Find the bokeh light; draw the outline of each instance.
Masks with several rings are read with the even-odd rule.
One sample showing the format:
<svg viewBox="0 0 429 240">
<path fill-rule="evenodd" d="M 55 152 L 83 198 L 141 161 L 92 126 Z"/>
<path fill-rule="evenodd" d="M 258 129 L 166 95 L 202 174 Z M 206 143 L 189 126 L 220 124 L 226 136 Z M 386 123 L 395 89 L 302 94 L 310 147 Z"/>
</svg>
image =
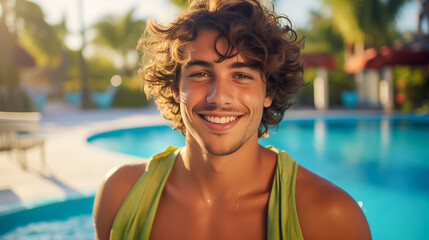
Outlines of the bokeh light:
<svg viewBox="0 0 429 240">
<path fill-rule="evenodd" d="M 114 75 L 113 77 L 112 75 L 111 82 L 110 80 L 112 86 L 115 87 L 119 87 L 121 85 L 122 81 L 122 77 L 118 75 Z"/>
</svg>

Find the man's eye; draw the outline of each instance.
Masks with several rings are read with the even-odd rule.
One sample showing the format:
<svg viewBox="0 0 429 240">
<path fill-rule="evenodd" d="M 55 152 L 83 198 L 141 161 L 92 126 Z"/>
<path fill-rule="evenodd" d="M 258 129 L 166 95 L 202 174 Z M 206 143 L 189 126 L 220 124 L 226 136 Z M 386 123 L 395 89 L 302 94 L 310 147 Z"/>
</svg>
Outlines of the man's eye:
<svg viewBox="0 0 429 240">
<path fill-rule="evenodd" d="M 199 72 L 191 74 L 191 77 L 208 77 L 209 75 L 207 73 L 203 72 Z"/>
<path fill-rule="evenodd" d="M 237 74 L 233 77 L 235 78 L 242 79 L 252 79 L 252 77 L 248 75 L 240 73 L 241 74 Z"/>
</svg>

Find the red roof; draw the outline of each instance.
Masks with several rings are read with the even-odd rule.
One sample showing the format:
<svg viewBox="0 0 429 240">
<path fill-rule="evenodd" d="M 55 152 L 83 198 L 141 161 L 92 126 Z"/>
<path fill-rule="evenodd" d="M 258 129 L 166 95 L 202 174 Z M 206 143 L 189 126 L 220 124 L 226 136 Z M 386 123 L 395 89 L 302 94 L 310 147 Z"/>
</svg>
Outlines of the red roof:
<svg viewBox="0 0 429 240">
<path fill-rule="evenodd" d="M 335 58 L 331 55 L 327 53 L 315 53 L 311 54 L 303 54 L 301 55 L 301 59 L 305 67 L 324 67 L 331 70 L 336 68 L 337 64 Z"/>
<path fill-rule="evenodd" d="M 385 66 L 404 65 L 424 65 L 429 64 L 429 51 L 398 50 L 393 49 L 388 47 L 382 47 L 379 51 L 374 48 L 366 49 L 363 54 L 358 55 L 356 54 L 348 58 L 344 66 L 344 70 L 349 73 L 356 73 L 364 71 L 366 69 L 380 69 Z"/>
</svg>

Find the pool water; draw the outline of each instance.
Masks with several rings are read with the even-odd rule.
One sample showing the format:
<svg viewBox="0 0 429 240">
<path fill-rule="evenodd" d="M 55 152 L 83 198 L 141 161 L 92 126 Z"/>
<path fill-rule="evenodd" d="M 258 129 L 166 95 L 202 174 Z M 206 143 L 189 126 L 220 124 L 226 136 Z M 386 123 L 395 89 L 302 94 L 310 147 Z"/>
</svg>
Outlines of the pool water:
<svg viewBox="0 0 429 240">
<path fill-rule="evenodd" d="M 273 145 L 288 152 L 300 164 L 335 183 L 350 193 L 362 208 L 369 222 L 374 239 L 427 239 L 429 232 L 429 116 L 389 116 L 376 115 L 372 116 L 336 117 L 332 118 L 289 120 L 283 121 L 278 129 L 273 129 L 269 138 L 260 139 L 261 145 Z M 91 213 L 93 196 L 78 199 L 48 204 L 22 211 L 0 216 L 0 239 L 94 239 Z M 154 126 L 119 130 L 97 134 L 87 139 L 90 143 L 102 148 L 127 154 L 148 158 L 153 154 L 162 150 L 168 145 L 183 146 L 185 142 L 181 134 L 166 126 Z"/>
<path fill-rule="evenodd" d="M 48 240 L 55 239 L 61 240 L 70 239 L 94 239 L 94 231 L 92 217 L 92 206 L 94 197 L 93 194 L 89 196 L 74 197 L 70 199 L 58 199 L 50 200 L 44 203 L 38 203 L 34 206 L 29 206 L 24 209 L 4 213 L 0 215 L 0 239 L 5 240 Z"/>
<path fill-rule="evenodd" d="M 367 217 L 374 239 L 427 239 L 429 232 L 429 116 L 421 116 L 401 115 L 397 116 L 370 115 L 372 116 L 360 116 L 314 119 L 286 120 L 281 123 L 278 129 L 272 129 L 269 138 L 260 139 L 260 145 L 272 145 L 285 150 L 297 161 L 303 166 L 328 179 L 347 191 L 359 204 Z M 185 142 L 184 137 L 178 132 L 173 130 L 167 126 L 155 126 L 120 130 L 102 133 L 89 138 L 89 142 L 102 148 L 147 158 L 153 154 L 163 150 L 166 145 L 183 146 Z"/>
<path fill-rule="evenodd" d="M 302 165 L 335 183 L 347 191 L 361 206 L 368 220 L 374 239 L 428 239 L 429 231 L 429 123 L 387 120 L 379 121 L 317 121 L 302 123 L 286 123 L 269 139 L 260 140 L 264 144 L 274 144 L 280 148 L 285 149 Z"/>
</svg>

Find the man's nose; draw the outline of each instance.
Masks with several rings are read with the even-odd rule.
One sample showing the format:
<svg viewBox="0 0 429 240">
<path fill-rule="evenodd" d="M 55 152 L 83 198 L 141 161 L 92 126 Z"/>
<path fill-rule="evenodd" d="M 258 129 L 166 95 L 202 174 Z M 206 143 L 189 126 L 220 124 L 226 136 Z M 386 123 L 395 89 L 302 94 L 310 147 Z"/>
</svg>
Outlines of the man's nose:
<svg viewBox="0 0 429 240">
<path fill-rule="evenodd" d="M 216 77 L 210 83 L 208 87 L 207 98 L 207 102 L 211 104 L 216 104 L 214 105 L 221 106 L 228 105 L 232 104 L 233 95 L 232 90 L 233 92 L 232 86 L 228 83 L 228 79 L 224 78 Z"/>
</svg>

